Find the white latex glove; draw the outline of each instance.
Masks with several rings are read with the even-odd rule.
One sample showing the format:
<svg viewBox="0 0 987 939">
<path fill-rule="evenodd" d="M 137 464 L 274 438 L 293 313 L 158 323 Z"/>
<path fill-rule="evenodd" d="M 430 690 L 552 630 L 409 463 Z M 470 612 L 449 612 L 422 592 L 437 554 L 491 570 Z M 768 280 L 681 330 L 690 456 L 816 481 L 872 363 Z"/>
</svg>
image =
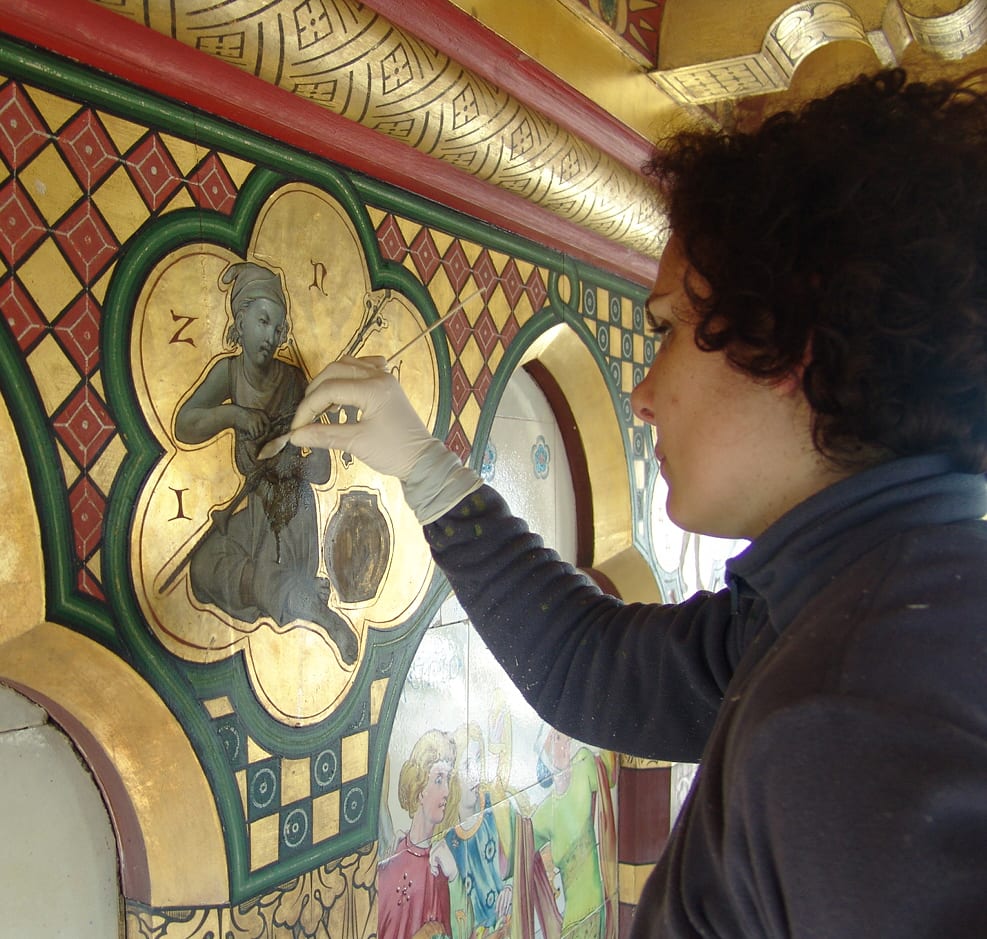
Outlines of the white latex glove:
<svg viewBox="0 0 987 939">
<path fill-rule="evenodd" d="M 427 430 L 381 355 L 361 358 L 344 357 L 330 364 L 310 383 L 293 419 L 290 439 L 294 446 L 348 451 L 376 472 L 398 478 L 402 482 L 405 498 L 421 523 L 427 524 L 441 516 L 482 484 L 482 480 Z M 362 413 L 357 421 L 326 424 L 317 421 L 318 416 L 341 406 L 354 406 Z"/>
</svg>

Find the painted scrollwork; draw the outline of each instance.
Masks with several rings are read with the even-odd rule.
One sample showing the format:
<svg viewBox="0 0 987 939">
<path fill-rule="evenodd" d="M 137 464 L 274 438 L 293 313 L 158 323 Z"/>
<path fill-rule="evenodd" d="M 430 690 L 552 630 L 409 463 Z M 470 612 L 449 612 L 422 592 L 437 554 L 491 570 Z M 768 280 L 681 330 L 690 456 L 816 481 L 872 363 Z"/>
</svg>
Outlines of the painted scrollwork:
<svg viewBox="0 0 987 939">
<path fill-rule="evenodd" d="M 159 910 L 128 900 L 126 911 L 126 939 L 213 939 L 220 936 L 231 939 L 364 939 L 375 934 L 377 925 L 376 885 L 377 845 L 371 844 L 356 853 L 325 864 L 247 902 L 226 906 L 179 910 Z"/>
</svg>

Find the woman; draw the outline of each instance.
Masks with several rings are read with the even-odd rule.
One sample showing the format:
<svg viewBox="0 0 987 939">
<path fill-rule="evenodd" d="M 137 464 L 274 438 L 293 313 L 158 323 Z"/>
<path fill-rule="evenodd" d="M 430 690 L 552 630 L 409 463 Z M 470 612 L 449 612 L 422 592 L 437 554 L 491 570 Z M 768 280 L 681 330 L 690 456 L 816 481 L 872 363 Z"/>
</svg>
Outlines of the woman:
<svg viewBox="0 0 987 939">
<path fill-rule="evenodd" d="M 496 494 L 428 435 L 391 376 L 373 359 L 332 365 L 311 384 L 293 422 L 296 444 L 347 449 L 378 470 L 400 477 L 438 563 L 484 640 L 545 721 L 589 743 L 642 756 L 702 763 L 665 851 L 639 899 L 633 936 L 715 937 L 987 936 L 987 629 L 987 491 L 987 97 L 947 85 L 912 85 L 896 70 L 858 81 L 748 134 L 687 133 L 661 144 L 652 163 L 672 230 L 647 311 L 660 344 L 653 366 L 631 397 L 636 415 L 652 426 L 671 519 L 692 531 L 752 541 L 727 567 L 728 588 L 674 605 L 625 604 L 605 595 L 544 548 Z M 307 424 L 332 401 L 363 407 L 363 421 L 337 428 Z"/>
</svg>

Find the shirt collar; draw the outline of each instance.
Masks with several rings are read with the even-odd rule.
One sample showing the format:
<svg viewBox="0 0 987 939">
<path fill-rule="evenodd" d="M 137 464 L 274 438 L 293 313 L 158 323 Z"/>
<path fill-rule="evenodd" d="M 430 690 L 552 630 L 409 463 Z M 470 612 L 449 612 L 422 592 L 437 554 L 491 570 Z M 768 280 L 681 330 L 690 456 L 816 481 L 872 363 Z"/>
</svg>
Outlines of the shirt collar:
<svg viewBox="0 0 987 939">
<path fill-rule="evenodd" d="M 807 499 L 780 518 L 740 554 L 726 563 L 730 580 L 740 579 L 767 602 L 770 619 L 778 632 L 784 629 L 818 590 L 838 575 L 847 565 L 889 537 L 912 528 L 982 518 L 987 512 L 987 486 L 982 475 L 954 472 L 948 457 L 933 455 L 894 460 L 860 472 L 838 482 Z"/>
</svg>

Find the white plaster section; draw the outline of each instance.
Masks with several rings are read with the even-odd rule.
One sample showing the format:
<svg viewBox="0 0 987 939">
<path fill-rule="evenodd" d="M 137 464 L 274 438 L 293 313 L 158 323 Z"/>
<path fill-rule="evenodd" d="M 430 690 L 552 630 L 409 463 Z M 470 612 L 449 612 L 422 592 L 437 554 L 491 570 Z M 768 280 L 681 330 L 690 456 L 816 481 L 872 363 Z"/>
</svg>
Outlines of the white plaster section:
<svg viewBox="0 0 987 939">
<path fill-rule="evenodd" d="M 527 521 L 531 529 L 536 532 L 567 561 L 575 564 L 577 544 L 574 490 L 566 452 L 554 413 L 537 384 L 523 369 L 518 369 L 511 377 L 505 389 L 491 428 L 488 451 L 493 462 L 484 467 L 486 479 L 504 496 L 514 513 Z M 454 594 L 444 602 L 438 620 L 444 624 L 463 621 L 467 618 Z M 536 475 L 535 450 L 540 459 L 545 453 L 547 449 L 547 464 L 537 463 L 538 468 L 547 467 L 547 475 Z M 543 450 L 539 438 L 546 444 Z"/>
<path fill-rule="evenodd" d="M 0 924 L 0 934 L 21 939 L 53 939 L 57 937 L 113 938 L 122 935 L 115 841 L 109 817 L 95 782 L 65 734 L 48 720 L 46 712 L 12 689 L 0 685 Z"/>
<path fill-rule="evenodd" d="M 575 563 L 576 548 L 575 496 L 566 452 L 554 413 L 537 384 L 522 368 L 511 376 L 499 405 L 491 430 L 490 439 L 497 449 L 496 472 L 493 483 L 520 517 L 566 560 Z"/>
<path fill-rule="evenodd" d="M 20 694 L 7 687 L 0 685 L 0 733 L 5 733 L 43 725 L 47 720 L 47 714 L 43 709 Z"/>
</svg>

